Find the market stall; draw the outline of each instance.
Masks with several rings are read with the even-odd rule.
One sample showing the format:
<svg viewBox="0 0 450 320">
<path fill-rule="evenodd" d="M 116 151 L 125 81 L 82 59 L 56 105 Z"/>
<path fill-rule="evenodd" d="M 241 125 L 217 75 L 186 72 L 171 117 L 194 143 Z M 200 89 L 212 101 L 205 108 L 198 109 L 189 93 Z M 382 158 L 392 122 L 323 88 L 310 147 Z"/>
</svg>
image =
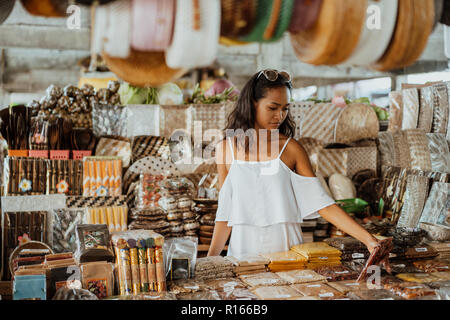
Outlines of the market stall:
<svg viewBox="0 0 450 320">
<path fill-rule="evenodd" d="M 358 223 L 378 239 L 381 245 L 371 254 L 363 244 L 321 218 L 301 222 L 304 242 L 285 251 L 249 256 L 226 256 L 227 246 L 220 256 L 206 256 L 213 234 L 220 190 L 214 150 L 236 102 L 238 90 L 222 78 L 207 91 L 198 84 L 191 93 L 184 92 L 173 82 L 191 69 L 210 66 L 216 58 L 219 42 L 237 46 L 250 42 L 271 43 L 288 33 L 296 56 L 301 61 L 315 65 L 345 64 L 386 71 L 410 66 L 419 58 L 433 29 L 439 21 L 446 23 L 442 1 L 418 0 L 352 1 L 163 1 L 116 0 L 97 3 L 92 16 L 92 57 L 101 54 L 107 66 L 119 78 L 98 89 L 87 82 L 81 85 L 49 86 L 43 98 L 0 110 L 2 142 L 7 146 L 1 160 L 1 272 L 0 293 L 2 299 L 65 300 L 448 300 L 450 292 L 450 222 L 448 212 L 448 175 L 450 171 L 450 82 L 442 81 L 420 85 L 407 84 L 389 94 L 389 108 L 378 108 L 368 98 L 311 100 L 292 102 L 289 113 L 297 128 L 294 137 L 306 150 L 315 173 L 331 197 Z M 53 17 L 65 13 L 51 0 L 46 11 L 34 1 L 21 1 L 25 9 L 32 14 Z M 385 27 L 380 33 L 367 26 L 368 8 L 379 3 Z M 378 266 L 379 273 L 371 276 L 369 266 Z M 85 5 L 91 1 L 74 1 Z"/>
</svg>

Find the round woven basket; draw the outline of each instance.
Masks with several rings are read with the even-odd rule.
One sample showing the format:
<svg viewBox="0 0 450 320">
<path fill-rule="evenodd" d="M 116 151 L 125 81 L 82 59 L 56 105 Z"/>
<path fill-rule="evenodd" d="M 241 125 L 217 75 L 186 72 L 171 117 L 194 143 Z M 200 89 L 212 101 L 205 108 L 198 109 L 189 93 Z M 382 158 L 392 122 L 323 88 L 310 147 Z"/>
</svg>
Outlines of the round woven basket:
<svg viewBox="0 0 450 320">
<path fill-rule="evenodd" d="M 9 267 L 11 275 L 14 275 L 13 269 L 13 265 L 14 259 L 16 259 L 19 255 L 22 250 L 27 249 L 48 249 L 50 252 L 50 254 L 54 254 L 53 250 L 46 244 L 42 242 L 36 241 L 31 241 L 26 243 L 15 248 L 14 250 L 11 254 L 9 258 Z"/>
<path fill-rule="evenodd" d="M 442 225 L 432 224 L 433 223 L 420 222 L 419 227 L 427 232 L 427 238 L 434 241 L 445 241 L 450 240 L 450 228 Z"/>
<path fill-rule="evenodd" d="M 134 86 L 143 87 L 151 86 L 152 87 L 159 86 L 163 84 L 174 80 L 182 76 L 187 71 L 184 69 L 174 69 L 170 68 L 166 65 L 164 52 L 145 52 L 134 50 L 132 49 L 128 58 L 114 58 L 103 53 L 103 58 L 110 70 L 123 80 Z"/>
<path fill-rule="evenodd" d="M 398 14 L 396 28 L 389 47 L 379 61 L 371 66 L 374 70 L 385 71 L 407 67 L 415 62 L 419 58 L 426 46 L 428 38 L 431 33 L 433 28 L 435 15 L 434 0 L 399 0 Z"/>
<path fill-rule="evenodd" d="M 0 24 L 2 24 L 8 17 L 12 11 L 14 7 L 15 3 L 15 0 L 4 0 L 0 2 Z"/>
<path fill-rule="evenodd" d="M 335 142 L 340 143 L 350 143 L 354 141 L 371 138 L 373 139 L 377 138 L 379 130 L 379 124 L 377 115 L 373 109 L 365 104 L 351 104 L 344 108 L 344 109 L 338 117 L 335 129 Z"/>
<path fill-rule="evenodd" d="M 348 59 L 356 47 L 363 29 L 365 14 L 367 7 L 367 1 L 337 0 L 331 1 L 323 1 L 318 18 L 314 26 L 308 30 L 290 34 L 292 46 L 298 59 L 304 62 L 315 65 L 335 65 L 343 62 Z"/>
<path fill-rule="evenodd" d="M 53 17 L 66 17 L 66 10 L 68 6 L 68 0 L 21 0 L 22 5 L 26 9 L 28 13 L 38 16 Z"/>
<path fill-rule="evenodd" d="M 257 0 L 249 0 L 245 1 L 237 0 L 221 0 L 221 35 L 225 37 L 229 37 L 233 38 L 247 35 L 252 29 L 255 23 L 256 17 Z"/>
</svg>

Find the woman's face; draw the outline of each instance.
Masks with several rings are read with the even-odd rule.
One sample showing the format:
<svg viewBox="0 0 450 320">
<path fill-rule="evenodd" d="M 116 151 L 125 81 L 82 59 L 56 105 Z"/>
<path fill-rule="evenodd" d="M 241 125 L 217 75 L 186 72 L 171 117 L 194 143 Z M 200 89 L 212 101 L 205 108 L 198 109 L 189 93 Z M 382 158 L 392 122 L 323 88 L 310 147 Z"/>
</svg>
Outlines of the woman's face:
<svg viewBox="0 0 450 320">
<path fill-rule="evenodd" d="M 278 129 L 287 117 L 290 99 L 290 90 L 286 87 L 281 87 L 277 88 L 273 88 L 267 89 L 266 93 L 264 98 L 260 99 L 255 105 L 256 109 L 256 119 L 255 128 L 256 130 L 261 129 L 273 130 Z"/>
</svg>

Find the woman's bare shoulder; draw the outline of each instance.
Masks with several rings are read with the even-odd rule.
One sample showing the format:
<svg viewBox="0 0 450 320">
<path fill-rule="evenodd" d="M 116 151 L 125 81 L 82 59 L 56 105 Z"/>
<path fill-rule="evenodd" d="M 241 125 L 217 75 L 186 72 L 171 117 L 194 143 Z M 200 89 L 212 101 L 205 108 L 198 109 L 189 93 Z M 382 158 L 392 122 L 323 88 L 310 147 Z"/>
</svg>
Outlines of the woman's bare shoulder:
<svg viewBox="0 0 450 320">
<path fill-rule="evenodd" d="M 307 176 L 314 176 L 309 157 L 303 146 L 296 140 L 292 138 L 289 142 L 283 155 L 283 159 L 289 167 L 294 171 L 302 175 Z"/>
</svg>

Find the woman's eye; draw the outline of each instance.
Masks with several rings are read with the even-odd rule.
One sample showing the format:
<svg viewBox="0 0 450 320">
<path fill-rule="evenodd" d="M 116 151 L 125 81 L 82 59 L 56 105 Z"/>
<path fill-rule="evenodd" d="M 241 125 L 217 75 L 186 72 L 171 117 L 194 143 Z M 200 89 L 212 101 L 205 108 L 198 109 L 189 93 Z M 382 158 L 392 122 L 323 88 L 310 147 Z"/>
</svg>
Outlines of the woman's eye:
<svg viewBox="0 0 450 320">
<path fill-rule="evenodd" d="M 270 110 L 275 111 L 278 109 L 275 107 L 270 107 Z"/>
</svg>

